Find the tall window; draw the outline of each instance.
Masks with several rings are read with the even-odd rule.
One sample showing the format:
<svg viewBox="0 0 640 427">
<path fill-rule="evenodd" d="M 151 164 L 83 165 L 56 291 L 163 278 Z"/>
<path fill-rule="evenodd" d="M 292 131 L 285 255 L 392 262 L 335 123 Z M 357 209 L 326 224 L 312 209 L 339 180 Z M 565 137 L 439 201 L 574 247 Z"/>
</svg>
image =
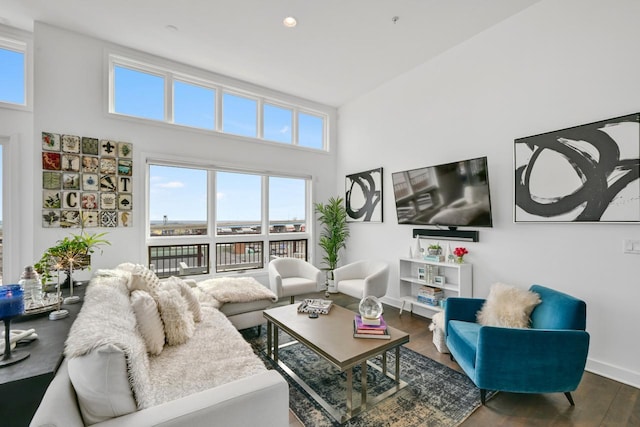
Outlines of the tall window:
<svg viewBox="0 0 640 427">
<path fill-rule="evenodd" d="M 207 197 L 207 170 L 156 165 L 149 165 L 149 210 L 150 232 L 151 236 L 207 235 L 207 208 L 208 204 Z"/>
<path fill-rule="evenodd" d="M 4 230 L 3 217 L 3 188 L 4 190 L 3 181 L 3 174 L 4 176 L 3 167 L 3 146 L 4 145 L 0 144 L 0 285 L 4 284 L 3 283 L 4 264 L 3 259 Z"/>
<path fill-rule="evenodd" d="M 306 147 L 319 149 L 323 149 L 324 133 L 324 121 L 322 117 L 303 113 L 299 113 L 298 130 L 298 137 L 299 145 Z"/>
<path fill-rule="evenodd" d="M 293 114 L 291 109 L 281 107 L 265 103 L 263 107 L 263 135 L 264 139 L 277 142 L 290 143 L 292 142 L 292 120 Z"/>
<path fill-rule="evenodd" d="M 209 129 L 215 129 L 215 104 L 216 90 L 209 88 L 176 80 L 174 83 L 174 92 L 173 96 L 174 104 L 174 122 L 178 124 L 200 128 Z"/>
<path fill-rule="evenodd" d="M 250 137 L 257 137 L 257 101 L 252 99 L 227 93 L 223 94 L 223 132 Z"/>
<path fill-rule="evenodd" d="M 281 177 L 255 173 L 156 164 L 149 164 L 149 191 L 148 212 L 150 233 L 149 240 L 149 263 L 154 264 L 163 275 L 186 274 L 202 274 L 209 271 L 209 261 L 218 273 L 243 270 L 260 269 L 273 257 L 295 257 L 308 260 L 309 237 L 307 219 L 309 178 Z M 215 182 L 215 186 L 207 186 L 207 182 Z"/>
<path fill-rule="evenodd" d="M 26 44 L 11 41 L 0 38 L 0 102 L 4 103 L 20 105 L 26 105 Z"/>
<path fill-rule="evenodd" d="M 302 232 L 306 231 L 306 192 L 304 179 L 275 177 L 269 177 L 269 211 L 270 233 Z"/>
<path fill-rule="evenodd" d="M 327 134 L 328 122 L 332 108 L 318 104 L 316 109 L 309 101 L 311 107 L 261 95 L 260 90 L 249 92 L 244 88 L 236 88 L 194 76 L 190 76 L 167 69 L 114 55 L 109 55 L 109 112 L 138 118 L 155 120 L 174 125 L 186 126 L 250 138 L 260 141 L 274 142 L 318 150 L 327 150 Z"/>
<path fill-rule="evenodd" d="M 164 109 L 165 89 L 165 80 L 163 76 L 119 66 L 114 66 L 114 109 L 116 113 L 156 120 L 164 120 L 165 116 Z"/>
<path fill-rule="evenodd" d="M 257 175 L 225 172 L 216 172 L 216 226 L 218 234 L 253 234 L 261 232 L 262 216 L 262 192 L 261 177 Z"/>
</svg>

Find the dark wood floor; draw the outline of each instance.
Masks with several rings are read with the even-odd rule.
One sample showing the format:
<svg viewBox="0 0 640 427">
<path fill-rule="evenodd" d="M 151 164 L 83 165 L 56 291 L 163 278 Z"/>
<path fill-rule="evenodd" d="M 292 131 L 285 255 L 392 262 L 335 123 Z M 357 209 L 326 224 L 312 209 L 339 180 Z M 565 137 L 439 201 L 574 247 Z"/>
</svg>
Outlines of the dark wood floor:
<svg viewBox="0 0 640 427">
<path fill-rule="evenodd" d="M 629 386 L 585 371 L 581 384 L 576 391 L 572 393 L 576 405 L 572 407 L 562 393 L 548 394 L 519 394 L 502 392 L 498 393 L 482 407 L 473 413 L 462 425 L 463 427 L 482 426 L 500 427 L 551 426 L 607 427 L 632 426 L 640 426 L 640 389 Z M 405 311 L 401 317 L 397 308 L 385 306 L 384 317 L 389 324 L 410 334 L 410 342 L 405 346 L 411 349 L 461 372 L 457 364 L 451 361 L 449 355 L 439 353 L 432 342 L 432 332 L 427 328 L 431 320 Z M 339 294 L 333 294 L 329 297 L 337 304 L 357 311 L 357 299 Z M 303 426 L 292 413 L 290 417 L 290 426 Z M 325 297 L 322 293 L 311 297 Z"/>
</svg>

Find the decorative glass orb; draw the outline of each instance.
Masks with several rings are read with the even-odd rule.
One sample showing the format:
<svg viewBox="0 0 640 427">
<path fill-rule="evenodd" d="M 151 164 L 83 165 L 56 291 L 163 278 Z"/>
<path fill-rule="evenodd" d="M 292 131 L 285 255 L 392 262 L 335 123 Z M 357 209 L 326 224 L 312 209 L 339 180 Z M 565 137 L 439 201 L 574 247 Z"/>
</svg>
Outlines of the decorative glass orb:
<svg viewBox="0 0 640 427">
<path fill-rule="evenodd" d="M 359 306 L 359 311 L 360 315 L 364 318 L 372 319 L 376 319 L 380 317 L 383 312 L 383 307 L 380 301 L 374 296 L 366 296 L 360 301 Z"/>
</svg>

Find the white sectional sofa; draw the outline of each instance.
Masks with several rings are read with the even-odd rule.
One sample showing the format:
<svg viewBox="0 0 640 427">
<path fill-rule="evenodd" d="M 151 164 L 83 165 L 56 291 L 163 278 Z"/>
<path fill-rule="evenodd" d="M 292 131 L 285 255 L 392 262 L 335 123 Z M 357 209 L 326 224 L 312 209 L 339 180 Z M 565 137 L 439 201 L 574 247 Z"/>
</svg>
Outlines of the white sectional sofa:
<svg viewBox="0 0 640 427">
<path fill-rule="evenodd" d="M 136 288 L 134 274 L 120 270 L 99 270 L 88 286 L 82 308 L 71 329 L 65 348 L 65 359 L 48 389 L 30 425 L 34 427 L 128 426 L 279 426 L 288 426 L 288 386 L 284 378 L 275 371 L 267 369 L 226 316 L 205 298 L 199 295 L 200 322 L 191 322 L 190 337 L 182 344 L 164 345 L 158 354 L 148 353 L 148 334 L 142 334 L 138 321 L 140 313 L 134 310 L 131 296 Z M 168 294 L 170 304 L 178 300 L 177 293 Z M 161 315 L 164 325 L 172 320 Z M 192 303 L 185 298 L 181 305 Z"/>
</svg>

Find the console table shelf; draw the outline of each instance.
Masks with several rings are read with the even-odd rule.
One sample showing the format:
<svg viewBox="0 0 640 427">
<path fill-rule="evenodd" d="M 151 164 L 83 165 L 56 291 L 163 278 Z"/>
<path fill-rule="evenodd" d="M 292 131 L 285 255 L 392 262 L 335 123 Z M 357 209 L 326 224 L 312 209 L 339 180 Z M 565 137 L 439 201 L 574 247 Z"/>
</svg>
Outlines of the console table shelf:
<svg viewBox="0 0 640 427">
<path fill-rule="evenodd" d="M 400 315 L 408 304 L 409 312 L 413 312 L 414 306 L 422 308 L 434 313 L 442 311 L 441 307 L 427 304 L 418 301 L 417 296 L 419 289 L 423 286 L 437 287 L 444 290 L 445 298 L 453 296 L 468 297 L 473 297 L 472 286 L 472 265 L 467 263 L 462 264 L 430 261 L 419 259 L 405 258 L 401 258 L 399 267 L 400 283 L 399 290 L 402 303 Z M 426 269 L 430 266 L 438 269 L 438 276 L 444 277 L 444 284 L 440 283 L 427 282 L 426 277 L 422 277 L 419 272 L 421 268 Z"/>
</svg>

